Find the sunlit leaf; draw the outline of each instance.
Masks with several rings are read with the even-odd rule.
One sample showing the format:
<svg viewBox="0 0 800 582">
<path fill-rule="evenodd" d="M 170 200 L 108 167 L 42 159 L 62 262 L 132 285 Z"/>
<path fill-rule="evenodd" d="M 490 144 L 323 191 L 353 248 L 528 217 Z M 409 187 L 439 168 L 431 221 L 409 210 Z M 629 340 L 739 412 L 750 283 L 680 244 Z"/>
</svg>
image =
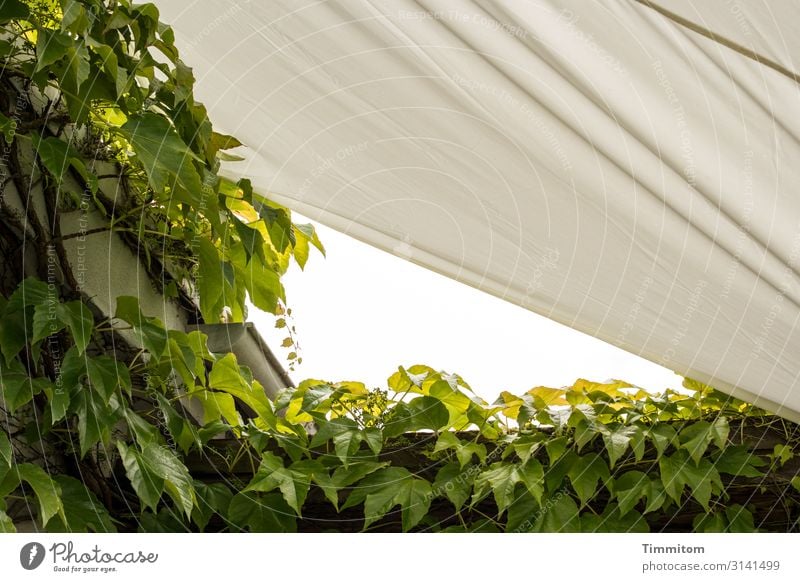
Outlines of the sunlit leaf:
<svg viewBox="0 0 800 582">
<path fill-rule="evenodd" d="M 567 404 L 565 397 L 566 391 L 562 389 L 557 389 L 540 386 L 529 390 L 527 392 L 530 396 L 541 398 L 545 405 L 549 406 L 552 405 L 562 405 Z"/>
</svg>

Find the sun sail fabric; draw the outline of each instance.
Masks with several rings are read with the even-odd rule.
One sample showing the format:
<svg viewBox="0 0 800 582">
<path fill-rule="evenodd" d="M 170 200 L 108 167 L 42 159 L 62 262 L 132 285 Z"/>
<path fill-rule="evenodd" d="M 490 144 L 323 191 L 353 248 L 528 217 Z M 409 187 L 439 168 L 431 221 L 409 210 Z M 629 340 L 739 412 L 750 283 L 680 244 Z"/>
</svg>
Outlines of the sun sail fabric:
<svg viewBox="0 0 800 582">
<path fill-rule="evenodd" d="M 289 1 L 159 0 L 163 19 L 173 25 L 185 62 L 194 69 L 199 93 L 219 130 L 238 136 L 244 161 L 226 164 L 227 175 L 250 177 L 258 189 L 299 212 L 368 243 L 582 331 L 795 420 L 800 420 L 800 123 L 800 4 L 792 1 L 568 0 L 421 1 L 393 0 Z"/>
</svg>

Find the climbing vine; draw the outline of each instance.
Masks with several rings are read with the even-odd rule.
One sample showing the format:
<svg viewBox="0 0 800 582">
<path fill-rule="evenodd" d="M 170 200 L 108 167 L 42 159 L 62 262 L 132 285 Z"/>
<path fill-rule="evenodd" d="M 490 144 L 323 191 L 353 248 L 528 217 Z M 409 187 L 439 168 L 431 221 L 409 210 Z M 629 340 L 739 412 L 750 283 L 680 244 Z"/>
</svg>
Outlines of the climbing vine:
<svg viewBox="0 0 800 582">
<path fill-rule="evenodd" d="M 197 323 L 246 320 L 246 300 L 283 320 L 289 313 L 280 279 L 292 260 L 304 267 L 312 247 L 324 250 L 312 227 L 293 223 L 289 211 L 256 192 L 246 179 L 234 183 L 220 175 L 220 163 L 234 161 L 238 140 L 214 131 L 203 106 L 194 100 L 192 70 L 180 60 L 171 29 L 160 22 L 155 5 L 95 0 L 32 1 L 4 0 L 0 6 L 0 168 L 0 262 L 0 531 L 13 531 L 23 524 L 47 531 L 763 531 L 797 531 L 800 508 L 796 425 L 687 379 L 682 390 L 654 394 L 624 382 L 596 383 L 580 380 L 569 388 L 536 387 L 519 396 L 505 392 L 491 405 L 474 394 L 463 378 L 420 365 L 397 369 L 382 388 L 370 388 L 361 383 L 307 380 L 269 400 L 263 387 L 232 353 L 213 352 Z M 129 245 L 160 294 L 194 316 L 183 328 L 165 324 L 161 313 L 145 313 L 135 293 L 114 297 L 111 313 L 103 313 L 69 260 L 68 241 L 111 233 Z M 95 216 L 95 226 L 66 231 L 72 213 Z"/>
</svg>

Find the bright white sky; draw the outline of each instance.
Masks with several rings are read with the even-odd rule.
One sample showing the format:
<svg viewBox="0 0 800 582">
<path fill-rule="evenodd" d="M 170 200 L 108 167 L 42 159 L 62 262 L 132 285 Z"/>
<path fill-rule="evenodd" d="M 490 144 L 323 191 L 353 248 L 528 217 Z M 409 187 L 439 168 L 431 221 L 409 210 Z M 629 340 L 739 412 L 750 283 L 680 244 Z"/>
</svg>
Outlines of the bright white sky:
<svg viewBox="0 0 800 582">
<path fill-rule="evenodd" d="M 313 249 L 304 273 L 295 264 L 283 278 L 304 362 L 290 374 L 296 383 L 308 377 L 330 381 L 359 380 L 371 387 L 385 387 L 385 380 L 401 365 L 408 366 L 418 363 L 460 374 L 482 398 L 492 402 L 503 389 L 518 394 L 538 385 L 557 387 L 570 385 L 579 377 L 601 382 L 615 377 L 654 391 L 680 387 L 682 378 L 667 369 L 543 317 L 408 262 L 315 223 L 327 253 L 327 259 Z M 275 317 L 251 308 L 250 318 L 283 362 L 288 351 L 279 347 L 286 333 L 274 328 Z M 311 222 L 294 213 L 294 221 Z"/>
</svg>

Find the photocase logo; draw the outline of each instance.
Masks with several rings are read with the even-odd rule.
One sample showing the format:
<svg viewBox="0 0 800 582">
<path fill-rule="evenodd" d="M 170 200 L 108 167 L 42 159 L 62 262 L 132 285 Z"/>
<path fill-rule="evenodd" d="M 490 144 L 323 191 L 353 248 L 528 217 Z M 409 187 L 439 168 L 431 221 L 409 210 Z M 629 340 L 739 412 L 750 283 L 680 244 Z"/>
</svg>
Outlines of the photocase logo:
<svg viewBox="0 0 800 582">
<path fill-rule="evenodd" d="M 40 566 L 44 559 L 46 552 L 44 546 L 37 542 L 30 542 L 23 546 L 20 552 L 20 562 L 22 567 L 27 570 L 33 570 Z"/>
</svg>

